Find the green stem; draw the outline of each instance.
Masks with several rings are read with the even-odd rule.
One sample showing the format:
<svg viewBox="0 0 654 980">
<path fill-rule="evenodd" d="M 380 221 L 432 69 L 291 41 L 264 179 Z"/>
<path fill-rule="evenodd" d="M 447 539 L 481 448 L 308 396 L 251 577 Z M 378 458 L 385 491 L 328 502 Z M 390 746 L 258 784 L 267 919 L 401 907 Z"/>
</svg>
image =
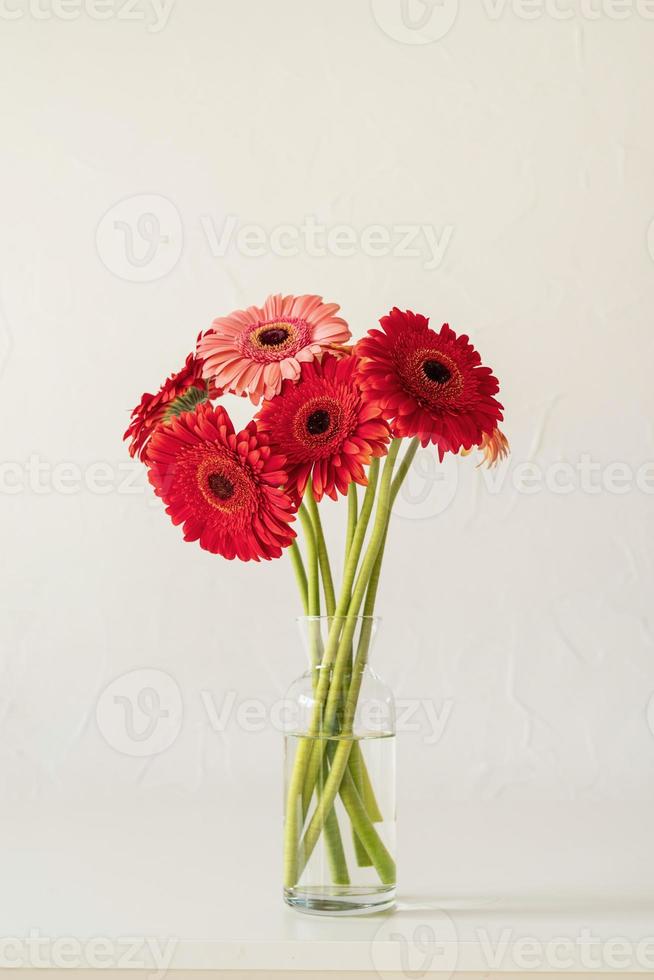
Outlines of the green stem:
<svg viewBox="0 0 654 980">
<path fill-rule="evenodd" d="M 285 827 L 285 881 L 288 887 L 293 887 L 297 881 L 298 855 L 298 843 L 305 813 L 313 791 L 313 783 L 309 788 L 305 804 L 303 790 L 307 768 L 312 757 L 316 736 L 321 732 L 323 711 L 330 683 L 330 671 L 337 649 L 343 618 L 348 609 L 351 589 L 374 501 L 379 472 L 379 459 L 374 457 L 369 468 L 368 481 L 360 516 L 345 566 L 343 586 L 332 624 L 323 658 L 323 670 L 319 671 L 320 677 L 315 691 L 314 706 L 305 737 L 300 740 L 294 763 L 287 797 Z"/>
<path fill-rule="evenodd" d="M 312 667 L 312 684 L 315 691 L 318 681 L 318 668 L 321 657 L 319 580 L 318 571 L 318 552 L 314 527 L 308 510 L 301 506 L 300 517 L 306 537 L 309 572 L 308 580 L 297 544 L 293 542 L 296 552 L 292 559 L 305 610 L 306 615 L 313 618 L 309 621 L 309 639 Z M 336 811 L 331 807 L 326 817 L 324 831 L 327 853 L 332 879 L 335 884 L 350 884 L 350 879 Z M 323 764 L 322 783 L 326 780 L 328 773 L 327 759 Z M 310 485 L 308 491 L 308 499 L 314 501 Z"/>
<path fill-rule="evenodd" d="M 356 531 L 358 515 L 358 492 L 356 483 L 353 480 L 348 487 L 348 496 L 347 498 L 348 504 L 346 538 L 345 549 L 345 561 L 347 561 Z M 348 667 L 344 679 L 344 685 L 343 700 L 345 698 L 350 681 L 352 656 L 351 649 L 348 655 Z M 358 846 L 358 839 L 355 834 L 355 841 Z"/>
<path fill-rule="evenodd" d="M 350 885 L 350 878 L 337 815 L 333 805 L 325 819 L 324 833 L 328 860 L 333 883 L 337 885 Z M 328 777 L 328 760 L 324 759 L 321 785 L 318 791 L 318 799 L 322 793 L 322 787 Z"/>
<path fill-rule="evenodd" d="M 370 857 L 370 863 L 374 865 L 383 883 L 388 884 L 394 884 L 396 879 L 396 868 L 394 859 L 387 849 L 369 818 L 365 805 L 360 797 L 350 772 L 346 767 L 340 787 L 340 795 L 358 839 Z"/>
<path fill-rule="evenodd" d="M 341 592 L 329 631 L 326 647 L 321 665 L 324 669 L 321 673 L 320 683 L 316 696 L 316 700 L 307 731 L 308 738 L 322 734 L 323 711 L 331 681 L 330 670 L 334 663 L 338 647 L 342 626 L 350 604 L 351 590 L 373 507 L 379 472 L 379 459 L 375 458 L 371 463 L 369 473 L 369 480 L 356 530 L 345 567 Z M 309 746 L 304 752 L 311 751 Z"/>
<path fill-rule="evenodd" d="M 372 823 L 382 822 L 383 818 L 377 802 L 359 743 L 356 739 L 353 739 L 348 762 L 347 769 L 351 776 L 358 793 L 361 798 L 367 814 Z M 371 867 L 373 862 L 352 824 L 352 837 L 356 860 L 359 867 Z M 342 784 L 339 790 L 342 798 Z"/>
<path fill-rule="evenodd" d="M 355 742 L 350 756 L 350 764 L 353 760 L 353 753 L 360 761 L 360 771 L 359 775 L 360 783 L 355 780 L 357 788 L 366 807 L 366 810 L 370 818 L 373 823 L 383 822 L 383 816 L 379 807 L 372 785 L 370 777 L 359 742 Z"/>
<path fill-rule="evenodd" d="M 337 656 L 331 693 L 338 683 L 337 676 L 341 651 L 347 652 L 348 635 L 351 644 L 354 626 L 350 627 L 350 616 L 356 616 L 365 590 L 364 616 L 358 650 L 344 713 L 341 735 L 351 731 L 356 710 L 363 670 L 366 663 L 372 628 L 372 615 L 375 604 L 391 513 L 391 509 L 416 453 L 419 442 L 415 438 L 408 447 L 391 484 L 392 467 L 399 448 L 399 440 L 393 440 L 383 474 L 376 518 L 369 546 L 358 576 Z M 393 881 L 395 872 L 393 862 L 375 828 L 347 768 L 353 740 L 345 738 L 340 740 L 333 759 L 328 779 L 324 786 L 319 805 L 313 815 L 300 846 L 301 863 L 300 872 L 315 846 L 329 811 L 330 801 L 340 792 L 356 834 L 368 853 L 383 882 Z M 329 732 L 330 710 L 329 697 L 325 714 L 325 728 Z"/>
<path fill-rule="evenodd" d="M 360 797 L 348 767 L 349 758 L 353 742 L 352 738 L 342 737 L 343 733 L 351 733 L 359 694 L 366 663 L 372 628 L 372 621 L 365 620 L 363 625 L 353 672 L 352 681 L 345 708 L 343 727 L 331 764 L 329 775 L 322 789 L 319 801 L 299 847 L 299 861 L 298 874 L 301 875 L 327 820 L 330 808 L 339 791 L 357 836 L 365 848 L 383 883 L 392 883 L 395 879 L 395 867 L 394 862 L 372 822 Z"/>
<path fill-rule="evenodd" d="M 307 509 L 311 518 L 314 532 L 323 587 L 327 615 L 333 617 L 336 604 L 334 587 L 328 553 L 318 507 L 312 492 L 310 481 L 305 498 Z"/>
<path fill-rule="evenodd" d="M 373 822 L 380 822 L 382 818 L 372 787 L 369 775 L 358 744 L 354 741 L 348 762 L 348 767 L 357 790 L 363 801 L 369 816 Z M 345 551 L 346 560 L 349 553 L 356 528 L 358 513 L 358 494 L 357 485 L 354 481 L 349 484 L 347 499 L 348 506 Z M 372 862 L 353 825 L 352 830 L 353 843 L 358 866 L 363 867 L 371 866 Z M 344 677 L 343 692 L 343 700 L 345 700 L 351 679 L 352 650 L 348 654 L 348 666 Z"/>
<path fill-rule="evenodd" d="M 340 687 L 347 664 L 347 655 L 352 643 L 357 622 L 357 618 L 380 547 L 383 541 L 390 514 L 391 482 L 393 469 L 398 452 L 401 440 L 395 438 L 391 443 L 381 479 L 376 513 L 369 543 L 358 573 L 347 612 L 335 658 L 333 676 L 326 703 L 324 717 L 323 734 L 331 734 L 339 697 Z M 367 626 L 364 622 L 362 632 Z"/>
<path fill-rule="evenodd" d="M 418 437 L 414 437 L 407 448 L 398 467 L 392 484 L 391 499 L 391 507 L 392 507 L 413 460 L 420 445 L 420 441 Z"/>
<path fill-rule="evenodd" d="M 348 767 L 367 813 L 373 823 L 382 821 L 382 817 L 364 760 L 358 742 L 353 742 Z M 367 589 L 363 612 L 364 618 L 373 616 L 390 521 L 389 520 L 384 537 Z M 415 437 L 409 445 L 396 471 L 391 487 L 391 509 L 414 458 L 420 442 Z M 369 866 L 372 862 L 356 831 L 353 826 L 355 849 L 359 866 Z"/>
<path fill-rule="evenodd" d="M 332 574 L 318 506 L 312 493 L 305 497 L 315 534 L 327 613 L 328 617 L 333 617 L 335 610 L 335 597 Z M 350 758 L 350 766 L 355 783 L 362 796 L 372 805 L 373 811 L 371 818 L 378 820 L 382 818 L 372 791 L 370 781 L 363 758 L 357 750 L 359 746 L 354 746 Z M 352 482 L 348 490 L 348 525 L 346 547 L 346 556 L 349 551 L 355 531 L 358 508 L 358 501 L 355 482 Z M 368 857 L 355 832 L 354 839 L 360 865 Z M 344 679 L 343 694 L 343 704 L 347 695 L 350 679 L 347 675 Z"/>
<path fill-rule="evenodd" d="M 307 577 L 299 547 L 295 539 L 290 546 L 290 555 L 292 564 L 302 603 L 305 616 L 309 616 L 308 590 Z"/>
<path fill-rule="evenodd" d="M 391 510 L 412 463 L 420 444 L 419 438 L 413 437 L 397 469 L 392 482 L 388 519 L 383 538 L 368 586 L 363 616 L 373 616 L 381 570 L 390 522 Z"/>
<path fill-rule="evenodd" d="M 349 486 L 347 498 L 348 508 L 345 553 L 345 559 L 347 560 L 354 536 L 357 524 L 358 510 L 358 494 L 356 482 L 351 482 Z"/>
<path fill-rule="evenodd" d="M 323 723 L 323 716 L 329 695 L 333 702 L 342 694 L 334 687 L 332 670 L 339 647 L 339 638 L 350 607 L 352 587 L 372 510 L 379 477 L 379 458 L 374 458 L 371 463 L 368 476 L 368 485 L 365 493 L 360 515 L 346 563 L 340 597 L 330 629 L 321 665 L 324 669 L 320 673 L 320 683 L 316 692 L 314 708 L 307 732 L 309 742 L 301 757 L 299 749 L 296 758 L 296 766 L 302 770 L 298 778 L 302 780 L 302 814 L 306 815 L 317 776 L 321 768 L 321 761 L 324 748 L 323 742 L 309 741 L 316 736 L 330 731 Z M 342 690 L 344 670 L 340 670 L 338 682 Z"/>
<path fill-rule="evenodd" d="M 308 623 L 308 634 L 313 684 L 316 685 L 321 658 L 321 645 L 320 624 L 317 618 L 320 614 L 320 603 L 318 561 L 317 551 L 313 526 L 309 514 L 305 507 L 301 505 L 299 511 L 300 518 L 305 535 L 308 571 L 307 580 L 307 616 L 311 618 Z"/>
<path fill-rule="evenodd" d="M 333 657 L 334 669 L 325 706 L 322 733 L 329 736 L 332 732 L 342 686 L 343 675 L 347 665 L 347 656 L 353 639 L 357 618 L 380 547 L 384 539 L 390 513 L 392 472 L 400 445 L 400 439 L 394 439 L 391 443 L 381 479 L 376 515 L 369 543 L 358 574 L 339 641 Z M 294 854 L 287 857 L 287 884 L 292 887 L 314 848 L 343 779 L 353 740 L 341 736 L 350 734 L 362 678 L 361 670 L 366 661 L 360 662 L 361 654 L 367 655 L 369 634 L 365 643 L 360 642 L 344 713 L 340 739 L 323 792 L 298 849 L 294 849 Z M 367 825 L 364 837 L 357 831 L 382 879 L 389 872 L 383 845 L 372 823 L 364 810 Z M 308 755 L 303 765 L 307 770 L 304 779 L 305 794 L 311 795 L 322 761 L 322 746 L 317 742 L 312 758 Z M 331 638 L 331 632 L 323 662 L 327 661 Z M 362 625 L 363 635 L 368 625 L 365 620 Z"/>
<path fill-rule="evenodd" d="M 305 505 L 301 504 L 299 511 L 300 520 L 305 534 L 308 572 L 308 607 L 310 616 L 320 616 L 320 601 L 318 567 L 318 553 L 312 521 Z"/>
<path fill-rule="evenodd" d="M 369 816 L 373 822 L 380 822 L 382 818 L 366 766 L 360 751 L 359 743 L 354 743 L 350 754 L 349 767 L 353 777 L 358 791 L 364 803 Z M 386 527 L 383 539 L 368 585 L 363 611 L 363 617 L 370 617 L 369 622 L 372 624 L 381 570 L 390 523 L 390 516 Z M 414 458 L 419 445 L 419 440 L 415 437 L 409 445 L 397 469 L 391 485 L 391 498 L 390 505 L 391 509 Z"/>
</svg>

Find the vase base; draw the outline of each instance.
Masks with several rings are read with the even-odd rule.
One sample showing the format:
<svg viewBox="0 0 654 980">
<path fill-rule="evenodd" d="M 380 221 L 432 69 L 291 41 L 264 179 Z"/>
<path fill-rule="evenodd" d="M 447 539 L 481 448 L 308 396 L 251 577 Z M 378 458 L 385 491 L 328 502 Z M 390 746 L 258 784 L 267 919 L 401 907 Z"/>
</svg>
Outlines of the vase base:
<svg viewBox="0 0 654 980">
<path fill-rule="evenodd" d="M 363 887 L 341 886 L 325 886 L 321 887 L 284 888 L 284 901 L 295 910 L 308 914 L 332 916 L 359 915 L 375 913 L 389 909 L 395 904 L 395 886 Z"/>
</svg>

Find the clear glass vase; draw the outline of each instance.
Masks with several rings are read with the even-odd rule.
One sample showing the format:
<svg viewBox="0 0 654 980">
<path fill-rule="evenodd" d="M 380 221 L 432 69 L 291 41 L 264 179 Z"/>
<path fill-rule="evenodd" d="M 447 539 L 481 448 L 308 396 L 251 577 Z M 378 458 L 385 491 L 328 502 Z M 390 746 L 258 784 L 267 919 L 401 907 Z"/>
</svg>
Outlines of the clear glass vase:
<svg viewBox="0 0 654 980">
<path fill-rule="evenodd" d="M 369 659 L 379 620 L 366 616 L 349 618 L 305 617 L 299 621 L 309 658 L 309 668 L 288 690 L 285 741 L 284 900 L 298 910 L 319 914 L 358 914 L 386 909 L 394 903 L 396 878 L 395 857 L 395 710 L 393 694 L 371 669 Z"/>
</svg>

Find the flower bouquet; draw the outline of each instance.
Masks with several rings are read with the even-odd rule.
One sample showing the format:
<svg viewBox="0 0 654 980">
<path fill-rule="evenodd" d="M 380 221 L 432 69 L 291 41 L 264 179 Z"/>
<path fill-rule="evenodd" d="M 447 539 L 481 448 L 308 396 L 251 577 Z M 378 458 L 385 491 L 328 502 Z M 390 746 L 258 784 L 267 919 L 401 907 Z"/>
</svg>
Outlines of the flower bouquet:
<svg viewBox="0 0 654 980">
<path fill-rule="evenodd" d="M 396 876 L 394 856 L 394 728 L 392 696 L 369 667 L 377 591 L 393 504 L 419 446 L 432 446 L 442 462 L 445 453 L 467 454 L 476 446 L 491 466 L 508 452 L 508 443 L 497 425 L 502 419 L 498 382 L 465 335 L 457 336 L 446 323 L 436 333 L 424 316 L 395 308 L 355 344 L 336 304 L 325 304 L 319 296 L 270 296 L 265 303 L 218 318 L 198 339 L 182 370 L 165 381 L 157 394 L 143 394 L 126 433 L 131 452 L 147 465 L 150 482 L 174 524 L 183 526 L 184 539 L 231 560 L 279 559 L 287 549 L 300 593 L 311 666 L 291 690 L 298 712 L 287 738 L 284 847 L 284 894 L 288 903 L 306 911 L 347 913 L 385 908 L 393 902 Z M 325 497 L 347 497 L 342 583 L 336 589 L 318 505 Z M 237 433 L 222 400 L 227 395 L 248 396 L 257 409 L 254 419 Z M 298 517 L 304 535 L 301 550 L 294 526 Z"/>
</svg>

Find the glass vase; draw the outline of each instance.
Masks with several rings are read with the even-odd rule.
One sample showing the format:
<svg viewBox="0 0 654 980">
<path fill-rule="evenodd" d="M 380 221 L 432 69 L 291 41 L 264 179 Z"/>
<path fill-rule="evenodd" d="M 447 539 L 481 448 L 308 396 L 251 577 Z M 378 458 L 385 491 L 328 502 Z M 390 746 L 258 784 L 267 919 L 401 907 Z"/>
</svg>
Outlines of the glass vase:
<svg viewBox="0 0 654 980">
<path fill-rule="evenodd" d="M 347 618 L 305 617 L 299 620 L 310 666 L 292 685 L 287 695 L 287 724 L 285 732 L 284 897 L 287 903 L 300 911 L 331 915 L 361 914 L 390 908 L 395 898 L 395 710 L 393 694 L 372 670 L 369 661 L 379 619 L 364 616 Z"/>
</svg>

